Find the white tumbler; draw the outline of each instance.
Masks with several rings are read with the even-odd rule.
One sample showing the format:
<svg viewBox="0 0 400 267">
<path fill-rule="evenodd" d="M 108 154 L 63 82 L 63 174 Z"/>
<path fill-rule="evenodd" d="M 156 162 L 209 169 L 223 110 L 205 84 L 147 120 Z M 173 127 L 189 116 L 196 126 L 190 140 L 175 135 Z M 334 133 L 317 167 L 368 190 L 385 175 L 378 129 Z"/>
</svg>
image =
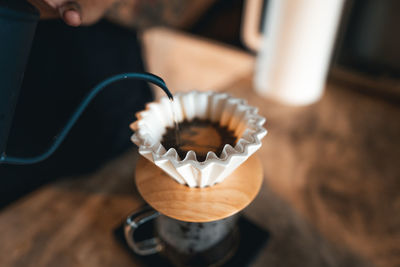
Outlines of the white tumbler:
<svg viewBox="0 0 400 267">
<path fill-rule="evenodd" d="M 343 0 L 271 0 L 267 1 L 263 26 L 263 34 L 259 30 L 262 7 L 262 0 L 247 0 L 243 16 L 242 35 L 244 41 L 249 48 L 258 52 L 256 63 L 254 82 L 255 90 L 261 95 L 291 105 L 306 105 L 318 101 L 322 95 L 328 70 L 333 47 L 343 5 Z"/>
</svg>

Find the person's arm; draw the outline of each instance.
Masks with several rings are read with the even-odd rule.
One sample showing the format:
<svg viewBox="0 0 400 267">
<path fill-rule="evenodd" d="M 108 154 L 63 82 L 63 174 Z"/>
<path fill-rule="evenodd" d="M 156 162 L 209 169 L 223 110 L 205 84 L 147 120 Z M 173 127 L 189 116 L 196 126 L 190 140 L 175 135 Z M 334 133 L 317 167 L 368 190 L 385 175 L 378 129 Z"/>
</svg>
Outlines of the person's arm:
<svg viewBox="0 0 400 267">
<path fill-rule="evenodd" d="M 112 22 L 131 28 L 145 28 L 156 25 L 163 25 L 184 28 L 190 26 L 215 0 L 193 0 L 189 1 L 185 0 L 28 0 L 33 4 L 40 9 L 41 19 L 48 19 L 60 17 L 70 26 L 90 25 L 96 22 L 104 16 Z"/>
</svg>

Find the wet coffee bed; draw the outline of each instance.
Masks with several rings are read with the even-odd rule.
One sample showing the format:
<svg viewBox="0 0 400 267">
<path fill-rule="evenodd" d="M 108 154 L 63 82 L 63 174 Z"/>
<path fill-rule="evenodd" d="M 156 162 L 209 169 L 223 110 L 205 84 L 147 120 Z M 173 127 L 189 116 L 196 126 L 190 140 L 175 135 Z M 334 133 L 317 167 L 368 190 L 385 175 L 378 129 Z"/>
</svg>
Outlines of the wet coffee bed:
<svg viewBox="0 0 400 267">
<path fill-rule="evenodd" d="M 234 147 L 237 139 L 234 134 L 234 132 L 230 130 L 225 126 L 221 126 L 217 123 L 214 123 L 209 120 L 204 120 L 196 118 L 190 121 L 186 120 L 179 123 L 178 136 L 174 127 L 168 127 L 164 135 L 163 135 L 161 143 L 166 149 L 175 148 L 180 158 L 184 159 L 188 151 L 193 150 L 196 154 L 197 160 L 201 162 L 205 161 L 208 152 L 212 150 L 219 158 L 225 145 L 228 144 Z"/>
</svg>

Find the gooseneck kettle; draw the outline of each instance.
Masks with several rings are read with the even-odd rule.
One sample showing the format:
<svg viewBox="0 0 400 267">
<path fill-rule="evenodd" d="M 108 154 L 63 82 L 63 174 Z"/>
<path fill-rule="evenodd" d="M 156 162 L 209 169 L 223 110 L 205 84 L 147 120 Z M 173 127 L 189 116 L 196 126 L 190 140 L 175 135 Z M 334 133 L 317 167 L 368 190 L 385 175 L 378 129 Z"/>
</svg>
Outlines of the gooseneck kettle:
<svg viewBox="0 0 400 267">
<path fill-rule="evenodd" d="M 100 91 L 112 83 L 125 79 L 134 79 L 143 80 L 154 84 L 161 88 L 171 100 L 173 97 L 165 83 L 160 77 L 147 73 L 123 73 L 112 76 L 101 82 L 91 90 L 71 116 L 64 127 L 47 150 L 43 153 L 34 157 L 24 158 L 14 157 L 6 155 L 6 150 L 7 140 L 11 126 L 14 112 L 18 99 L 20 89 L 23 79 L 24 73 L 36 27 L 40 16 L 39 11 L 33 6 L 25 0 L 0 0 L 0 164 L 31 164 L 39 162 L 47 158 L 58 148 L 82 113 L 89 104 Z"/>
</svg>

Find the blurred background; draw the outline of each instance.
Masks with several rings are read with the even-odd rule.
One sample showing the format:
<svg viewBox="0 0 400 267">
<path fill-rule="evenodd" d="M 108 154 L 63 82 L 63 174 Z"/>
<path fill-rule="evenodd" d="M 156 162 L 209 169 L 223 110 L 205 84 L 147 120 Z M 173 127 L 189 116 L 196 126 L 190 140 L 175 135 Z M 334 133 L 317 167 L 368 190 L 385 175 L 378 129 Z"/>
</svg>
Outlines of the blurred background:
<svg viewBox="0 0 400 267">
<path fill-rule="evenodd" d="M 400 39 L 396 27 L 400 22 L 397 15 L 400 9 L 399 2 L 391 0 L 378 1 L 368 0 L 346 0 L 344 5 L 334 47 L 331 65 L 330 77 L 347 80 L 356 83 L 363 83 L 366 87 L 365 92 L 373 93 L 390 101 L 399 98 L 398 87 L 400 52 Z M 198 13 L 177 27 L 188 33 L 220 42 L 245 51 L 252 52 L 244 43 L 241 33 L 242 19 L 244 8 L 244 1 L 238 0 L 229 1 L 225 0 L 217 0 L 215 1 L 203 1 L 199 4 Z M 267 12 L 264 6 L 269 4 L 267 0 L 263 4 L 263 13 Z M 262 32 L 263 22 L 260 18 L 259 30 Z M 368 86 L 368 82 L 373 84 Z"/>
</svg>

